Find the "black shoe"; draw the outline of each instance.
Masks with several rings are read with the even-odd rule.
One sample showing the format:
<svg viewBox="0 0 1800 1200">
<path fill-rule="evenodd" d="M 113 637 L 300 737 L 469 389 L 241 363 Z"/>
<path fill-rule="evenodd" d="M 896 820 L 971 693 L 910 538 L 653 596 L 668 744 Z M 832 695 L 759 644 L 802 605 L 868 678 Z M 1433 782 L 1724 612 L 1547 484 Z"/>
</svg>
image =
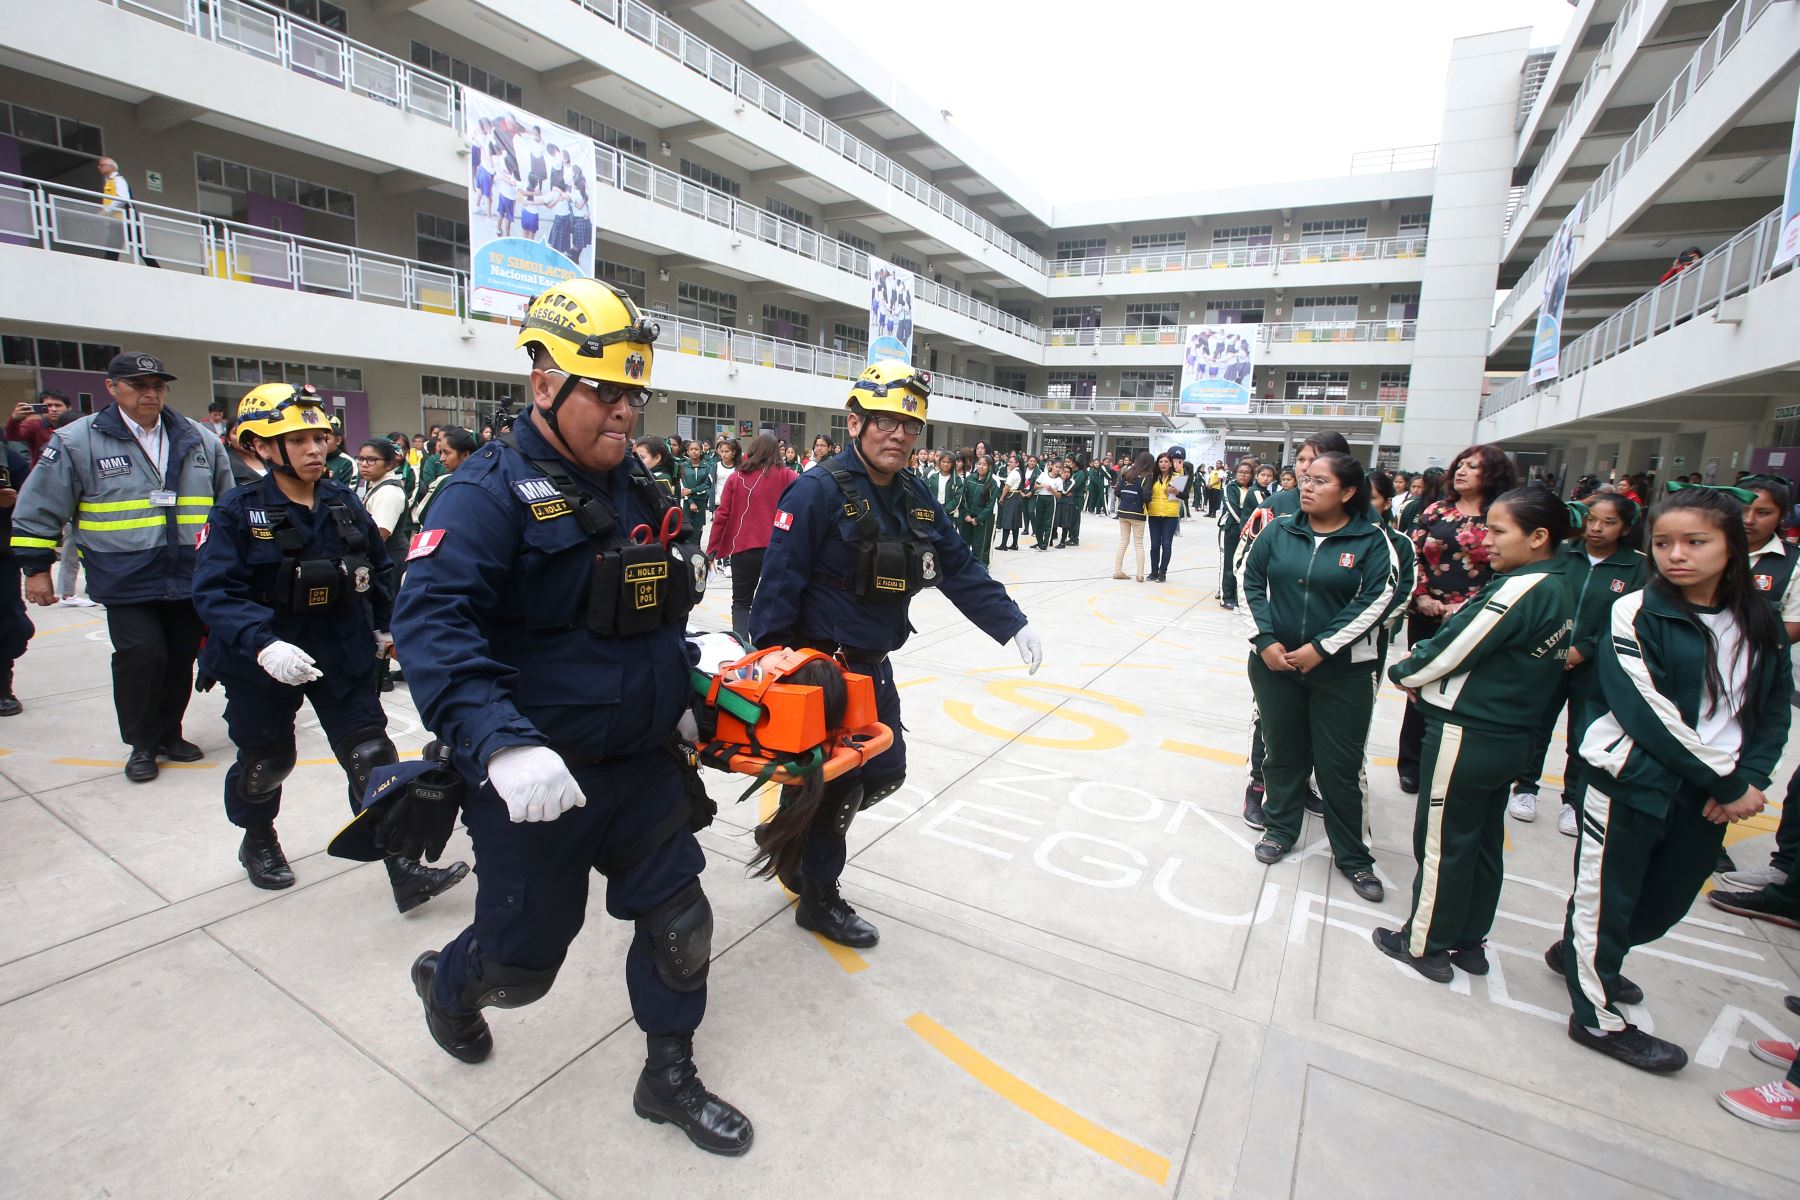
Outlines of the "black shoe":
<svg viewBox="0 0 1800 1200">
<path fill-rule="evenodd" d="M 1266 835 L 1254 846 L 1254 855 L 1259 862 L 1265 865 L 1272 865 L 1280 861 L 1286 856 L 1290 848 L 1283 845 L 1271 836 Z"/>
<path fill-rule="evenodd" d="M 443 868 L 429 867 L 412 860 L 396 856 L 386 860 L 396 907 L 403 914 L 416 908 L 459 883 L 468 873 L 469 867 L 460 861 Z"/>
<path fill-rule="evenodd" d="M 134 747 L 128 757 L 125 767 L 125 775 L 128 780 L 138 783 L 151 781 L 157 778 L 159 773 L 155 751 L 151 749 Z"/>
<path fill-rule="evenodd" d="M 1643 1002 L 1644 994 L 1640 986 L 1621 974 L 1617 976 L 1609 996 L 1613 1002 L 1621 1004 L 1639 1004 Z M 1565 975 L 1564 956 L 1564 943 L 1559 941 L 1547 949 L 1544 955 L 1544 961 L 1549 968 L 1558 975 Z"/>
<path fill-rule="evenodd" d="M 1416 795 L 1420 789 L 1418 777 L 1401 774 L 1399 778 L 1399 785 L 1402 792 L 1411 795 Z"/>
<path fill-rule="evenodd" d="M 1453 946 L 1449 952 L 1450 963 L 1472 975 L 1485 975 L 1491 970 L 1485 951 L 1485 941 L 1476 941 Z"/>
<path fill-rule="evenodd" d="M 1252 783 L 1247 786 L 1244 797 L 1243 819 L 1246 825 L 1259 831 L 1266 828 L 1266 817 L 1263 805 L 1265 792 L 1262 785 Z"/>
<path fill-rule="evenodd" d="M 4 692 L 0 692 L 0 717 L 7 717 L 19 715 L 25 708 L 9 688 Z"/>
<path fill-rule="evenodd" d="M 1714 891 L 1708 894 L 1708 899 L 1713 906 L 1732 914 L 1793 928 L 1800 929 L 1800 914 L 1779 911 L 1771 905 L 1766 891 L 1746 892 L 1724 891 Z"/>
<path fill-rule="evenodd" d="M 1721 849 L 1715 867 L 1715 874 L 1722 874 L 1734 872 L 1738 869 L 1728 852 Z"/>
<path fill-rule="evenodd" d="M 1304 807 L 1307 812 L 1314 815 L 1322 815 L 1324 811 L 1324 803 L 1317 791 L 1309 786 L 1303 801 Z"/>
<path fill-rule="evenodd" d="M 173 762 L 187 763 L 202 760 L 204 753 L 197 745 L 177 736 L 159 746 L 157 753 Z"/>
<path fill-rule="evenodd" d="M 410 972 L 415 991 L 422 1001 L 429 1031 L 440 1048 L 461 1061 L 472 1064 L 481 1062 L 491 1053 L 493 1046 L 491 1031 L 479 1010 L 466 1014 L 446 1013 L 436 1007 L 433 997 L 433 981 L 439 958 L 439 951 L 427 951 L 419 956 L 412 965 Z"/>
<path fill-rule="evenodd" d="M 391 693 L 394 689 L 394 680 L 389 676 L 383 675 L 380 680 L 378 687 L 379 692 L 384 693 Z"/>
<path fill-rule="evenodd" d="M 1789 1010 L 1800 1016 L 1800 996 L 1790 995 L 1784 998 L 1784 1003 Z"/>
<path fill-rule="evenodd" d="M 817 933 L 835 943 L 854 948 L 865 948 L 875 945 L 880 938 L 876 928 L 858 915 L 855 909 L 842 899 L 835 881 L 829 884 L 817 884 L 802 876 L 800 898 L 796 908 L 796 922 L 800 927 Z"/>
<path fill-rule="evenodd" d="M 1340 868 L 1341 873 L 1351 882 L 1354 891 L 1363 900 L 1374 903 L 1382 902 L 1385 897 L 1384 887 L 1378 877 L 1372 871 L 1365 869 L 1353 871 Z"/>
<path fill-rule="evenodd" d="M 1570 1039 L 1580 1045 L 1610 1056 L 1628 1065 L 1651 1073 L 1671 1073 L 1681 1069 L 1688 1063 L 1688 1055 L 1680 1046 L 1646 1033 L 1636 1026 L 1628 1024 L 1623 1031 L 1600 1036 L 1591 1033 L 1571 1015 L 1568 1028 Z"/>
<path fill-rule="evenodd" d="M 1409 966 L 1425 978 L 1437 983 L 1450 983 L 1454 975 L 1451 959 L 1447 953 L 1441 951 L 1421 956 L 1413 956 L 1407 948 L 1407 939 L 1400 931 L 1378 927 L 1372 934 L 1372 940 L 1379 950 L 1388 956 Z"/>
<path fill-rule="evenodd" d="M 293 886 L 295 878 L 282 850 L 272 825 L 246 828 L 238 856 L 251 883 L 257 888 L 267 890 L 281 890 Z"/>
<path fill-rule="evenodd" d="M 750 1148 L 753 1138 L 753 1125 L 741 1111 L 708 1091 L 700 1080 L 692 1058 L 692 1034 L 669 1036 L 647 1036 L 648 1055 L 633 1097 L 633 1108 L 637 1115 L 656 1124 L 672 1123 L 682 1130 L 693 1144 L 711 1153 L 728 1156 L 741 1156 Z"/>
</svg>

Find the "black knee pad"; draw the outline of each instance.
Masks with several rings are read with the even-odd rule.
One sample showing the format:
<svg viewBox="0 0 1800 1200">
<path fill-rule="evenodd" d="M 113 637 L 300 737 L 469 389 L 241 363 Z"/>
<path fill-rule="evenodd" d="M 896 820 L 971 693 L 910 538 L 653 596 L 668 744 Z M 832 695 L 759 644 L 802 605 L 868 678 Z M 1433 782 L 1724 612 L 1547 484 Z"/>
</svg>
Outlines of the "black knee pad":
<svg viewBox="0 0 1800 1200">
<path fill-rule="evenodd" d="M 841 778 L 827 783 L 818 819 L 826 822 L 832 833 L 840 838 L 845 837 L 855 814 L 865 807 L 864 789 L 860 781 L 847 781 Z"/>
<path fill-rule="evenodd" d="M 492 1007 L 509 1009 L 529 1005 L 544 997 L 550 990 L 561 966 L 544 969 L 532 969 L 483 959 L 478 972 L 471 972 L 465 981 L 461 997 L 463 1004 L 470 1008 Z"/>
<path fill-rule="evenodd" d="M 898 792 L 904 785 L 906 776 L 902 774 L 865 789 L 860 808 L 865 809 Z"/>
<path fill-rule="evenodd" d="M 341 762 L 351 777 L 359 798 L 365 796 L 373 770 L 378 767 L 398 763 L 398 753 L 394 744 L 383 731 L 375 730 L 362 733 L 349 740 L 351 748 L 341 756 Z"/>
<path fill-rule="evenodd" d="M 657 909 L 636 920 L 636 941 L 651 958 L 658 975 L 667 986 L 678 992 L 693 992 L 703 986 L 708 975 L 713 925 L 712 910 L 699 882 L 696 878 Z"/>
<path fill-rule="evenodd" d="M 241 770 L 238 787 L 245 799 L 252 803 L 266 803 L 278 794 L 284 780 L 290 775 L 296 764 L 296 749 L 292 743 L 283 748 L 255 750 L 240 749 L 238 759 Z"/>
</svg>

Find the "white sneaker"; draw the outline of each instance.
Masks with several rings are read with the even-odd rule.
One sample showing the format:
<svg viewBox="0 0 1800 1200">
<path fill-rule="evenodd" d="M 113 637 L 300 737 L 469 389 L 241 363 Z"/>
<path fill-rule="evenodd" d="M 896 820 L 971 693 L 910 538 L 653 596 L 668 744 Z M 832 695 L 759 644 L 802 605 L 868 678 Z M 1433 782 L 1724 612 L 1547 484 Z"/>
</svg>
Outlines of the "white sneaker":
<svg viewBox="0 0 1800 1200">
<path fill-rule="evenodd" d="M 1788 873 L 1769 864 L 1760 867 L 1726 873 L 1718 876 L 1719 881 L 1737 889 L 1748 891 L 1758 891 L 1765 887 L 1781 885 L 1787 883 Z"/>
<path fill-rule="evenodd" d="M 1524 822 L 1535 822 L 1537 797 L 1535 793 L 1525 792 L 1513 792 L 1508 807 L 1509 815 L 1515 819 Z"/>
<path fill-rule="evenodd" d="M 1558 828 L 1560 833 L 1567 836 L 1574 837 L 1578 835 L 1578 816 L 1573 806 L 1565 803 L 1562 807 L 1558 820 Z"/>
<path fill-rule="evenodd" d="M 64 607 L 87 608 L 96 607 L 97 603 L 84 596 L 75 595 L 62 598 L 58 605 Z"/>
</svg>

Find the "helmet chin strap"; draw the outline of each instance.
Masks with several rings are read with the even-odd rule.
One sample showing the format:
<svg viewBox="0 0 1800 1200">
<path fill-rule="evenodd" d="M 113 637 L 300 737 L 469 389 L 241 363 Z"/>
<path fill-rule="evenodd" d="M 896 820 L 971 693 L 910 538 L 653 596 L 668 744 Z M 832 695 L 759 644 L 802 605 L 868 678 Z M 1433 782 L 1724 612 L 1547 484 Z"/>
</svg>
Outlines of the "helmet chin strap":
<svg viewBox="0 0 1800 1200">
<path fill-rule="evenodd" d="M 551 405 L 546 409 L 538 410 L 543 412 L 545 421 L 551 432 L 568 448 L 567 439 L 562 435 L 558 421 L 558 411 L 581 381 L 575 374 L 565 372 L 565 381 L 553 399 Z"/>
</svg>

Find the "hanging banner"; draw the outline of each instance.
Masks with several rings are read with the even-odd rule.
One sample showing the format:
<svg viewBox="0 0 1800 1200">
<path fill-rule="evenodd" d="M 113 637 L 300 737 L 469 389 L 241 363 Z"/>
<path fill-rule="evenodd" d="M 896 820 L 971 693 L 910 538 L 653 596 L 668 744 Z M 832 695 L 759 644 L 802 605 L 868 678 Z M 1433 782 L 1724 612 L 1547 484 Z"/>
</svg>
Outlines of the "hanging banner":
<svg viewBox="0 0 1800 1200">
<path fill-rule="evenodd" d="M 471 312 L 522 319 L 529 298 L 570 277 L 592 275 L 594 259 L 593 214 L 595 157 L 592 139 L 464 87 L 463 94 L 469 128 L 471 175 L 469 201 Z"/>
<path fill-rule="evenodd" d="M 1782 219 L 1773 264 L 1778 266 L 1792 259 L 1800 258 L 1800 97 L 1797 96 L 1795 130 L 1790 148 Z"/>
<path fill-rule="evenodd" d="M 1152 430 L 1149 434 L 1150 452 L 1155 455 L 1181 447 L 1186 462 L 1198 472 L 1202 472 L 1216 462 L 1227 459 L 1227 433 L 1223 427 L 1214 429 L 1197 425 L 1165 430 Z"/>
<path fill-rule="evenodd" d="M 1534 336 L 1528 382 L 1535 384 L 1557 378 L 1560 372 L 1559 360 L 1565 300 L 1573 264 L 1575 230 L 1582 220 L 1585 200 L 1578 200 L 1559 228 L 1550 248 L 1550 259 L 1544 276 L 1542 297 Z"/>
<path fill-rule="evenodd" d="M 1221 325 L 1190 325 L 1185 328 L 1183 363 L 1178 408 L 1179 414 L 1234 413 L 1247 414 L 1250 406 L 1252 376 L 1256 346 L 1260 339 L 1260 326 L 1253 324 L 1225 324 Z"/>
<path fill-rule="evenodd" d="M 868 362 L 895 360 L 910 363 L 912 359 L 913 305 L 913 276 L 911 272 L 870 255 L 869 262 L 871 287 Z"/>
</svg>

